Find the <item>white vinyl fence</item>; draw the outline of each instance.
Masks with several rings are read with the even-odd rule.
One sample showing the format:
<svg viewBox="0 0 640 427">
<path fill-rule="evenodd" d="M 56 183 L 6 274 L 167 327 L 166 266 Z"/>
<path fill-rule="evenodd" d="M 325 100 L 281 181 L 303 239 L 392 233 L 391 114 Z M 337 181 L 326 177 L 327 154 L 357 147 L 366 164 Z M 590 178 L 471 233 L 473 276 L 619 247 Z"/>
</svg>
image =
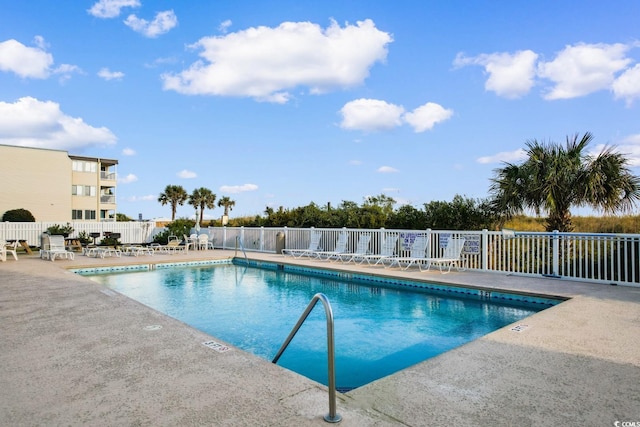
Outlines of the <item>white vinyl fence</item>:
<svg viewBox="0 0 640 427">
<path fill-rule="evenodd" d="M 244 247 L 245 251 L 276 252 L 278 241 L 285 248 L 308 248 L 312 229 L 321 232 L 321 249 L 333 250 L 339 234 L 344 231 L 349 234 L 348 249 L 354 252 L 360 235 L 371 234 L 369 253 L 379 253 L 383 242 L 388 238 L 397 239 L 396 255 L 408 255 L 411 243 L 419 235 L 429 236 L 429 244 L 425 252 L 425 257 L 436 257 L 441 256 L 449 238 L 465 238 L 465 243 L 462 254 L 463 264 L 466 269 L 487 272 L 497 272 L 533 276 L 541 276 L 633 286 L 640 286 L 640 235 L 634 234 L 518 232 L 508 233 L 498 231 L 406 230 L 366 229 L 262 228 L 211 227 L 210 235 L 214 235 L 214 246 L 229 249 Z"/>
<path fill-rule="evenodd" d="M 321 248 L 325 250 L 333 250 L 340 232 L 349 233 L 348 250 L 354 251 L 360 236 L 364 234 L 370 235 L 369 253 L 379 253 L 385 239 L 397 239 L 396 252 L 399 256 L 407 254 L 411 243 L 419 235 L 428 236 L 429 244 L 425 252 L 425 257 L 436 257 L 441 255 L 449 238 L 465 238 L 465 242 L 462 257 L 465 269 L 487 272 L 497 272 L 533 276 L 542 276 L 640 287 L 640 234 L 515 232 L 509 233 L 496 231 L 408 230 L 319 228 L 257 227 L 207 227 L 200 231 L 208 234 L 217 248 L 276 253 L 283 248 L 308 248 L 312 230 L 322 233 Z M 80 231 L 99 233 L 102 237 L 105 232 L 119 233 L 121 243 L 147 243 L 153 241 L 153 236 L 163 230 L 151 222 L 71 222 L 74 232 L 70 237 L 76 237 Z M 0 239 L 17 239 L 27 241 L 30 246 L 40 246 L 40 238 L 50 225 L 65 225 L 52 222 L 18 223 L 0 223 Z"/>
</svg>

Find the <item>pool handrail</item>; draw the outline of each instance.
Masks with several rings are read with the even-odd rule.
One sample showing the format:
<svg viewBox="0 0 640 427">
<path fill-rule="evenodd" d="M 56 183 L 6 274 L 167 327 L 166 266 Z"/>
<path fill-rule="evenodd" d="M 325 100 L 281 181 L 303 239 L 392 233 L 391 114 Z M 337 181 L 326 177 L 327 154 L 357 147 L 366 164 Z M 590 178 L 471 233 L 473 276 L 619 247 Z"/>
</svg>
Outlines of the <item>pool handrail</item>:
<svg viewBox="0 0 640 427">
<path fill-rule="evenodd" d="M 334 330 L 334 324 L 332 308 L 328 299 L 323 293 L 316 293 L 305 310 L 272 361 L 276 365 L 279 359 L 294 337 L 318 301 L 321 301 L 324 307 L 327 321 L 327 339 L 328 361 L 328 380 L 329 402 L 329 413 L 324 416 L 324 421 L 332 423 L 339 423 L 343 418 L 336 412 L 336 395 L 335 372 Z"/>
</svg>

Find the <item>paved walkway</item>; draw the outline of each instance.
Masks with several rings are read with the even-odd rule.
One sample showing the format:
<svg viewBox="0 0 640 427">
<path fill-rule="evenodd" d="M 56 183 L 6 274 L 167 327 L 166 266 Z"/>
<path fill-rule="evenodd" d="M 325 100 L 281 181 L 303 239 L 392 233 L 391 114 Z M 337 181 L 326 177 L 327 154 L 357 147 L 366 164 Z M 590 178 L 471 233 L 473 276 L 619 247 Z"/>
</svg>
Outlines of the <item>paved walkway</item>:
<svg viewBox="0 0 640 427">
<path fill-rule="evenodd" d="M 233 252 L 214 250 L 172 255 L 95 259 L 77 255 L 75 260 L 46 261 L 24 254 L 0 264 L 0 426 L 327 426 L 322 417 L 328 412 L 328 396 L 324 386 L 236 348 L 221 354 L 201 344 L 215 339 L 65 269 L 82 266 L 223 258 L 233 256 Z M 469 272 L 447 274 L 408 272 L 313 261 L 292 261 L 276 255 L 248 253 L 253 258 L 391 275 L 484 287 L 563 296 L 572 299 L 526 319 L 527 328 L 517 333 L 506 327 L 473 342 L 345 394 L 339 394 L 338 410 L 344 426 L 613 426 L 615 421 L 640 421 L 640 288 L 635 288 Z"/>
</svg>

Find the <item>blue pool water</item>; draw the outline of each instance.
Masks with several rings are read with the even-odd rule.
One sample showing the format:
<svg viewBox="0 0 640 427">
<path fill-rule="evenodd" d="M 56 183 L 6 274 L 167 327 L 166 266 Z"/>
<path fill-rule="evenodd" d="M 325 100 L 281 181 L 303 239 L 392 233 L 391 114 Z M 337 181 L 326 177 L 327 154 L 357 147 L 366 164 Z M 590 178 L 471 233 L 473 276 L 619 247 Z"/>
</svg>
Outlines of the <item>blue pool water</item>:
<svg viewBox="0 0 640 427">
<path fill-rule="evenodd" d="M 157 269 L 151 271 L 85 275 L 96 281 L 129 297 L 233 345 L 269 360 L 273 358 L 315 293 L 325 293 L 331 304 L 335 320 L 336 384 L 341 391 L 355 388 L 447 351 L 546 308 L 549 305 L 502 303 L 476 298 L 451 297 L 419 291 L 367 285 L 311 275 L 233 265 L 220 265 L 183 268 Z M 322 305 L 318 303 L 277 364 L 327 385 L 326 317 Z"/>
</svg>

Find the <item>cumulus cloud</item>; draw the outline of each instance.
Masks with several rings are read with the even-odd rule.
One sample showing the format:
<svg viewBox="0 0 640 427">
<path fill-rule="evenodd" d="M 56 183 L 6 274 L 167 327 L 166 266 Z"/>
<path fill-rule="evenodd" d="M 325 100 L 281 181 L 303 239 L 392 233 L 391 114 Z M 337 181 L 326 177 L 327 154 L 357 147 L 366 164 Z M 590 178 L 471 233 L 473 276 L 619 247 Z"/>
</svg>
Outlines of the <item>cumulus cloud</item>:
<svg viewBox="0 0 640 427">
<path fill-rule="evenodd" d="M 394 173 L 398 172 L 398 170 L 390 166 L 382 166 L 377 169 L 377 172 L 382 173 Z"/>
<path fill-rule="evenodd" d="M 629 49 L 636 45 L 619 43 L 613 44 L 598 43 L 594 44 L 579 43 L 574 45 L 568 45 L 550 61 L 538 61 L 539 55 L 530 50 L 519 51 L 515 53 L 502 52 L 468 57 L 463 54 L 457 54 L 453 66 L 482 65 L 489 77 L 485 83 L 485 89 L 505 98 L 517 98 L 527 94 L 536 83 L 551 83 L 543 94 L 543 98 L 549 100 L 574 98 L 584 96 L 600 90 L 611 90 L 617 98 L 624 98 L 628 104 L 640 96 L 640 66 L 627 68 L 633 61 L 626 56 Z"/>
<path fill-rule="evenodd" d="M 7 72 L 12 72 L 23 78 L 45 79 L 49 77 L 54 60 L 52 55 L 48 53 L 41 47 L 28 47 L 17 41 L 12 39 L 0 43 L 0 70 Z"/>
<path fill-rule="evenodd" d="M 615 80 L 612 86 L 613 91 L 616 99 L 623 98 L 626 100 L 628 107 L 632 104 L 635 99 L 640 98 L 640 64 L 636 64 L 633 68 L 628 69 Z"/>
<path fill-rule="evenodd" d="M 59 104 L 51 101 L 43 101 L 30 97 L 23 97 L 12 103 L 0 102 L 0 143 L 9 145 L 68 150 L 96 146 L 107 146 L 116 144 L 117 140 L 116 136 L 106 127 L 93 127 L 86 123 L 80 118 L 68 116 L 61 111 Z"/>
<path fill-rule="evenodd" d="M 458 54 L 454 61 L 454 66 L 459 67 L 470 65 L 482 65 L 489 77 L 485 83 L 485 90 L 494 92 L 499 96 L 510 98 L 518 98 L 528 93 L 533 86 L 536 73 L 535 65 L 538 55 L 529 49 L 512 54 L 508 53 L 501 53 L 483 54 L 473 57 L 467 57 L 462 54 Z"/>
<path fill-rule="evenodd" d="M 432 129 L 434 125 L 450 118 L 453 114 L 453 110 L 447 109 L 436 103 L 429 102 L 417 108 L 412 112 L 406 113 L 403 117 L 404 121 L 413 127 L 415 132 L 418 133 Z"/>
<path fill-rule="evenodd" d="M 123 78 L 125 74 L 123 72 L 111 71 L 107 68 L 105 67 L 100 70 L 97 74 L 97 75 L 105 80 L 109 81 L 110 80 L 119 80 Z"/>
<path fill-rule="evenodd" d="M 127 147 L 122 150 L 122 155 L 127 156 L 132 156 L 136 154 L 135 150 L 132 149 Z"/>
<path fill-rule="evenodd" d="M 599 90 L 610 88 L 615 78 L 615 73 L 625 69 L 631 60 L 625 56 L 630 46 L 622 44 L 585 44 L 581 43 L 573 46 L 566 46 L 556 57 L 553 61 L 542 63 L 539 66 L 538 76 L 552 80 L 554 86 L 544 94 L 544 99 L 565 99 L 583 96 Z"/>
<path fill-rule="evenodd" d="M 128 7 L 132 8 L 136 8 L 141 6 L 140 0 L 98 0 L 87 12 L 91 15 L 100 18 L 113 18 L 119 16 L 121 12 L 121 9 Z"/>
<path fill-rule="evenodd" d="M 224 185 L 219 188 L 219 191 L 223 193 L 227 193 L 232 194 L 251 191 L 255 191 L 258 190 L 258 186 L 254 184 L 245 184 L 241 185 Z"/>
<path fill-rule="evenodd" d="M 36 36 L 34 40 L 36 47 L 28 47 L 13 39 L 8 40 L 0 43 L 0 71 L 12 72 L 23 78 L 45 79 L 55 74 L 60 76 L 60 80 L 64 81 L 70 78 L 72 73 L 82 72 L 77 66 L 68 64 L 63 64 L 53 69 L 54 60 L 52 55 L 46 51 L 46 43 L 42 37 Z"/>
<path fill-rule="evenodd" d="M 146 37 L 151 38 L 155 38 L 166 33 L 176 26 L 178 23 L 177 17 L 172 9 L 167 11 L 158 12 L 153 21 L 150 22 L 144 19 L 140 18 L 133 14 L 129 15 L 123 23 L 135 31 L 142 34 Z"/>
<path fill-rule="evenodd" d="M 423 132 L 432 128 L 435 124 L 447 120 L 453 115 L 453 111 L 445 108 L 435 103 L 429 102 L 406 114 L 404 107 L 381 100 L 371 99 L 359 99 L 346 103 L 340 111 L 342 118 L 340 127 L 347 130 L 380 131 L 396 128 L 406 123 L 413 127 L 415 132 Z"/>
<path fill-rule="evenodd" d="M 629 161 L 629 165 L 633 167 L 640 167 L 640 134 L 636 134 L 627 137 L 623 139 L 620 143 L 615 146 L 616 151 L 622 153 Z"/>
<path fill-rule="evenodd" d="M 494 155 L 481 157 L 476 160 L 479 163 L 484 164 L 499 163 L 504 162 L 513 163 L 518 161 L 523 160 L 527 157 L 527 152 L 523 149 L 519 149 L 514 151 L 508 152 L 500 152 Z"/>
<path fill-rule="evenodd" d="M 342 117 L 342 121 L 340 125 L 343 129 L 353 130 L 376 131 L 391 129 L 401 125 L 404 108 L 381 100 L 371 99 L 359 99 L 346 103 L 340 111 Z"/>
<path fill-rule="evenodd" d="M 184 170 L 181 171 L 177 173 L 177 176 L 184 179 L 192 179 L 197 177 L 197 175 L 195 172 L 184 169 Z"/>
<path fill-rule="evenodd" d="M 138 181 L 138 177 L 136 175 L 132 174 L 129 174 L 124 177 L 119 178 L 118 181 L 119 183 L 123 184 L 127 184 Z"/>
<path fill-rule="evenodd" d="M 391 35 L 377 29 L 372 20 L 365 20 L 353 25 L 347 24 L 343 27 L 332 21 L 331 25 L 325 29 L 311 22 L 285 22 L 274 28 L 264 26 L 251 28 L 222 36 L 205 37 L 189 47 L 199 51 L 200 60 L 178 74 L 164 74 L 162 78 L 164 90 L 173 90 L 182 94 L 249 97 L 261 101 L 287 103 L 291 98 L 290 90 L 304 85 L 313 94 L 325 93 L 332 90 L 360 85 L 368 77 L 370 68 L 377 62 L 385 61 L 387 54 L 387 45 L 393 41 Z"/>
</svg>

